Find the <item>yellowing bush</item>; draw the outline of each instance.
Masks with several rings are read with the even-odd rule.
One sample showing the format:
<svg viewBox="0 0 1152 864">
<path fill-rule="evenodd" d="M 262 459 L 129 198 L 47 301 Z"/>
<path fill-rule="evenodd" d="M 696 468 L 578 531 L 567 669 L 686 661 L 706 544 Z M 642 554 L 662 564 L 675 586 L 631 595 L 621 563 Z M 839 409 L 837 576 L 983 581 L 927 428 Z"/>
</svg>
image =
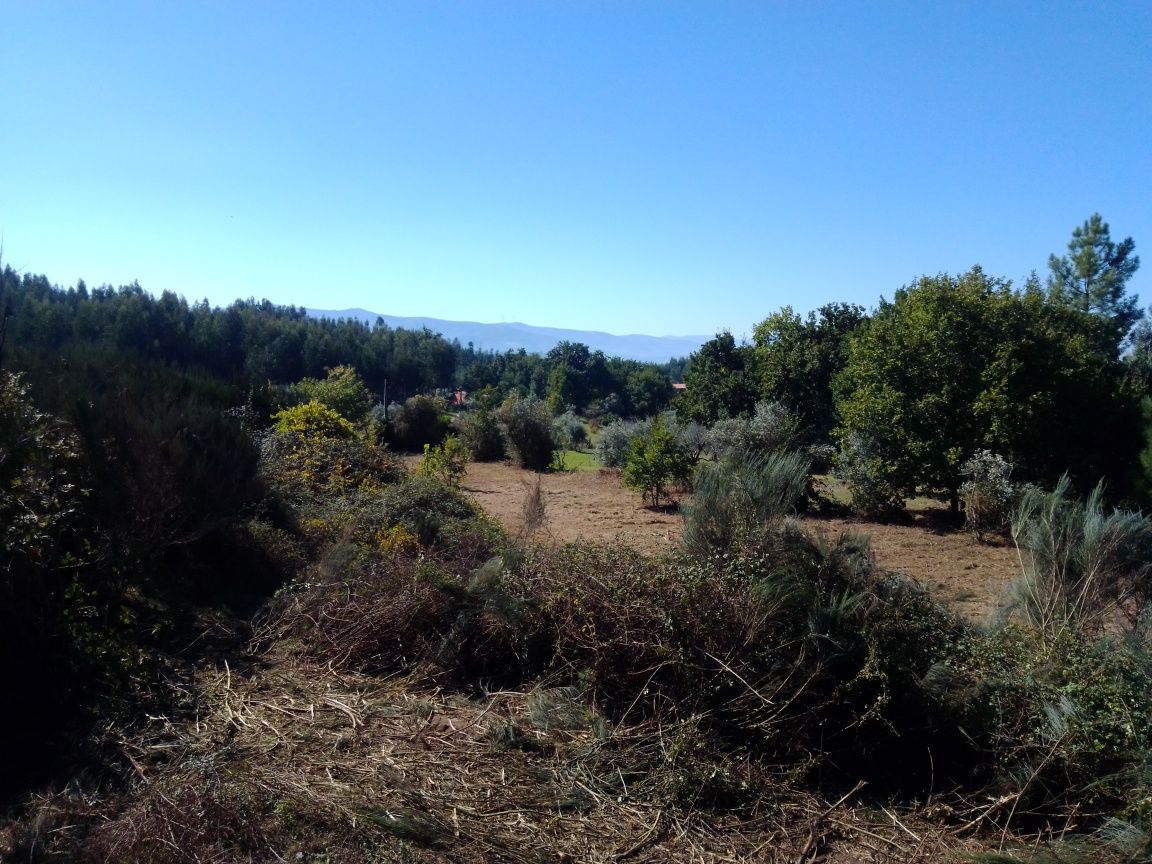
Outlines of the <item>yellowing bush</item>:
<svg viewBox="0 0 1152 864">
<path fill-rule="evenodd" d="M 279 432 L 297 433 L 313 437 L 336 438 L 350 438 L 355 436 L 355 428 L 351 423 L 337 412 L 318 401 L 313 400 L 307 403 L 283 409 L 273 414 L 274 428 Z"/>
</svg>

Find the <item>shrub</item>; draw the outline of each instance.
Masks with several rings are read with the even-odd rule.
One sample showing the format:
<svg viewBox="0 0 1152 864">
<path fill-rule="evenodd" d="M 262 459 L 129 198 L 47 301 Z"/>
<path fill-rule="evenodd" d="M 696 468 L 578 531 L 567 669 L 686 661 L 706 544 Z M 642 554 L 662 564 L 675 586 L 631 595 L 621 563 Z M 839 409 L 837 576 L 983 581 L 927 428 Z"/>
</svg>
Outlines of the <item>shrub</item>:
<svg viewBox="0 0 1152 864">
<path fill-rule="evenodd" d="M 757 550 L 660 562 L 625 547 L 574 545 L 557 549 L 531 548 L 508 588 L 528 600 L 539 612 L 529 620 L 544 631 L 527 636 L 527 643 L 541 646 L 535 669 L 565 669 L 609 719 L 636 721 L 657 717 L 665 732 L 679 723 L 696 722 L 701 739 L 693 755 L 708 766 L 688 794 L 756 795 L 747 785 L 724 783 L 731 770 L 724 764 L 735 750 L 773 764 L 791 763 L 799 773 L 811 770 L 871 781 L 882 779 L 905 794 L 931 786 L 930 762 L 894 758 L 915 739 L 919 753 L 936 748 L 933 703 L 920 681 L 948 655 L 961 629 L 957 621 L 914 585 L 876 572 L 865 539 L 848 534 L 833 542 L 815 543 L 791 528 L 784 528 Z M 663 754 L 681 767 L 686 758 L 673 743 Z"/>
<path fill-rule="evenodd" d="M 483 517 L 477 505 L 456 491 L 431 478 L 416 476 L 387 488 L 372 499 L 366 499 L 361 503 L 372 519 L 387 525 L 402 525 L 418 537 L 423 545 L 431 546 L 438 542 L 446 525 L 454 521 L 479 519 Z"/>
<path fill-rule="evenodd" d="M 633 439 L 630 452 L 621 476 L 625 485 L 641 493 L 643 500 L 658 507 L 668 485 L 687 481 L 690 475 L 692 463 L 688 452 L 665 426 L 662 419 L 658 417 L 652 423 L 649 432 Z"/>
<path fill-rule="evenodd" d="M 499 411 L 506 430 L 508 440 L 521 467 L 529 470 L 544 471 L 552 464 L 555 452 L 558 448 L 552 423 L 552 416 L 543 402 L 533 397 L 525 399 L 514 398 L 506 402 Z"/>
<path fill-rule="evenodd" d="M 848 485 L 853 508 L 863 515 L 885 517 L 904 510 L 904 497 L 901 491 L 893 486 L 888 479 L 888 464 L 874 441 L 861 433 L 852 433 L 842 442 L 835 473 Z"/>
<path fill-rule="evenodd" d="M 647 434 L 651 421 L 638 422 L 634 421 L 615 420 L 607 425 L 601 431 L 596 446 L 596 456 L 604 467 L 612 469 L 623 469 L 631 452 L 633 440 L 641 435 Z"/>
<path fill-rule="evenodd" d="M 811 444 L 803 449 L 804 454 L 811 460 L 813 472 L 821 474 L 825 473 L 835 466 L 837 459 L 837 449 L 831 444 Z"/>
<path fill-rule="evenodd" d="M 398 459 L 384 447 L 375 445 L 356 437 L 331 437 L 294 431 L 274 431 L 264 434 L 260 440 L 260 472 L 276 491 L 292 500 L 301 500 L 313 493 L 346 494 L 353 491 L 375 489 L 395 482 L 403 476 L 404 470 Z M 344 425 L 348 422 L 335 415 Z"/>
<path fill-rule="evenodd" d="M 685 507 L 685 527 L 683 539 L 686 548 L 697 554 L 728 550 L 751 544 L 768 532 L 776 530 L 780 519 L 793 512 L 805 493 L 810 462 L 797 453 L 774 453 L 769 455 L 746 458 L 731 456 L 720 462 L 701 464 L 696 471 L 693 500 Z"/>
<path fill-rule="evenodd" d="M 79 444 L 75 435 L 56 419 L 35 409 L 26 386 L 19 375 L 0 371 L 0 555 L 7 564 L 9 556 L 51 563 L 58 553 L 56 546 L 66 524 L 73 520 L 83 494 L 75 484 Z"/>
<path fill-rule="evenodd" d="M 448 423 L 443 419 L 448 406 L 446 400 L 441 396 L 418 395 L 408 399 L 402 406 L 396 406 L 390 409 L 391 439 L 400 447 L 409 451 L 421 452 L 425 444 L 439 444 L 448 432 Z"/>
<path fill-rule="evenodd" d="M 587 430 L 582 420 L 570 410 L 554 419 L 557 441 L 566 448 L 581 449 L 587 444 L 588 436 Z"/>
<path fill-rule="evenodd" d="M 675 423 L 669 421 L 669 426 L 674 428 L 677 438 L 685 448 L 694 464 L 698 461 L 707 448 L 708 444 L 708 429 L 694 420 L 680 423 L 677 419 Z M 676 414 L 673 410 L 664 415 L 667 417 L 676 418 Z"/>
<path fill-rule="evenodd" d="M 373 404 L 372 397 L 363 381 L 352 366 L 341 365 L 329 369 L 325 381 L 306 377 L 296 384 L 293 389 L 310 401 L 317 401 L 332 409 L 351 422 L 358 423 L 366 418 Z"/>
<path fill-rule="evenodd" d="M 467 449 L 456 436 L 449 435 L 442 444 L 435 447 L 424 444 L 424 457 L 418 469 L 419 475 L 433 478 L 453 488 L 458 488 L 466 472 L 469 454 Z"/>
<path fill-rule="evenodd" d="M 507 445 L 503 431 L 495 414 L 489 409 L 482 407 L 456 417 L 455 423 L 459 436 L 477 462 L 491 462 L 503 460 L 507 453 Z"/>
<path fill-rule="evenodd" d="M 1012 465 L 1002 457 L 986 449 L 977 451 L 975 455 L 961 466 L 960 474 L 967 479 L 959 488 L 960 499 L 964 507 L 967 526 L 981 539 L 985 532 L 999 532 L 1008 526 L 1013 496 L 1013 486 L 1011 482 Z"/>
<path fill-rule="evenodd" d="M 389 428 L 388 415 L 389 417 L 388 407 L 381 403 L 376 403 L 370 409 L 364 425 L 364 436 L 369 440 L 375 443 L 385 443 L 388 437 Z"/>
<path fill-rule="evenodd" d="M 800 428 L 799 420 L 789 408 L 781 403 L 763 401 L 756 404 L 752 417 L 738 417 L 717 421 L 709 432 L 707 446 L 714 458 L 718 460 L 735 453 L 764 454 L 788 449 L 798 440 Z"/>
<path fill-rule="evenodd" d="M 87 680 L 93 673 L 77 652 L 88 648 L 78 637 L 99 634 L 100 618 L 81 635 L 72 620 L 98 607 L 81 587 L 79 566 L 89 554 L 85 548 L 98 537 L 84 530 L 82 478 L 84 474 L 76 434 L 55 417 L 35 409 L 27 386 L 20 376 L 0 370 L 0 676 L 5 690 L 0 699 L 0 763 L 6 767 L 0 779 L 0 801 L 40 774 L 59 748 L 56 740 L 87 706 Z M 112 627 L 106 627 L 105 645 L 114 649 L 122 647 L 110 638 Z"/>
<path fill-rule="evenodd" d="M 355 429 L 349 421 L 336 411 L 318 401 L 314 400 L 307 403 L 282 409 L 273 415 L 274 428 L 277 432 L 324 438 L 352 438 L 355 434 Z"/>
<path fill-rule="evenodd" d="M 473 566 L 499 552 L 505 544 L 505 535 L 494 520 L 484 515 L 476 504 L 456 490 L 431 477 L 407 475 L 396 483 L 375 489 L 351 490 L 344 495 L 315 495 L 301 525 L 316 546 L 350 544 L 359 556 L 363 551 L 379 551 L 384 546 L 391 550 L 404 538 L 415 538 L 422 550 L 427 550 L 442 563 L 463 567 Z"/>
<path fill-rule="evenodd" d="M 991 819 L 1009 828 L 1072 812 L 1078 821 L 1145 816 L 1152 797 L 1152 711 L 1148 710 L 1152 681 L 1152 657 L 1141 640 L 1098 639 L 1065 628 L 1055 639 L 1028 628 L 1010 626 L 987 632 L 969 631 L 948 660 L 952 678 L 943 698 L 951 714 L 981 748 L 984 776 L 977 778 L 999 792 L 999 805 Z"/>
</svg>

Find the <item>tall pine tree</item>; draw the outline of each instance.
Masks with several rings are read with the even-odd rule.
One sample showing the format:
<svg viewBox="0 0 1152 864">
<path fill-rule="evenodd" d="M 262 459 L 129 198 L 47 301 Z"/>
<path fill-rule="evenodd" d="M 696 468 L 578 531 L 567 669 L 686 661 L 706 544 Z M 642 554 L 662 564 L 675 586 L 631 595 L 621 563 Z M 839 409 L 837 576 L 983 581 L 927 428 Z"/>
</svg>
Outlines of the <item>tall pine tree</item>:
<svg viewBox="0 0 1152 864">
<path fill-rule="evenodd" d="M 1093 314 L 1110 321 L 1115 333 L 1115 346 L 1119 349 L 1135 323 L 1143 317 L 1135 296 L 1126 296 L 1126 284 L 1139 267 L 1139 257 L 1133 254 L 1136 245 L 1130 236 L 1117 244 L 1112 241 L 1108 225 L 1097 212 L 1075 230 L 1068 246 L 1068 254 L 1062 257 L 1050 255 L 1049 262 L 1048 292 L 1053 301 Z"/>
</svg>

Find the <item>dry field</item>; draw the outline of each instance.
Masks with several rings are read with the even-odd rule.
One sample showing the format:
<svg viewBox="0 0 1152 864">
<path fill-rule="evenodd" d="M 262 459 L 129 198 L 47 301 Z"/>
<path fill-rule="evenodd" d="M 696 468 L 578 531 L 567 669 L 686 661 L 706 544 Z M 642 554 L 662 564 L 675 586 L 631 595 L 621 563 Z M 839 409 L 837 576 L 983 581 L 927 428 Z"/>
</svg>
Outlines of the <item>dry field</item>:
<svg viewBox="0 0 1152 864">
<path fill-rule="evenodd" d="M 677 513 L 652 510 L 642 506 L 638 495 L 623 487 L 618 477 L 606 472 L 585 471 L 537 474 L 502 463 L 476 463 L 470 464 L 463 488 L 489 513 L 514 532 L 522 524 L 524 501 L 538 480 L 545 503 L 544 535 L 562 543 L 579 540 L 618 541 L 654 553 L 672 550 L 679 541 L 683 521 Z M 802 521 L 810 530 L 837 534 L 846 530 L 869 534 L 878 565 L 901 572 L 925 586 L 933 595 L 972 619 L 981 620 L 995 613 L 1005 584 L 1018 574 L 1017 554 L 1010 544 L 979 543 L 969 532 L 939 526 L 938 512 L 928 506 L 912 512 L 912 524 L 882 524 L 847 518 L 806 518 Z"/>
</svg>

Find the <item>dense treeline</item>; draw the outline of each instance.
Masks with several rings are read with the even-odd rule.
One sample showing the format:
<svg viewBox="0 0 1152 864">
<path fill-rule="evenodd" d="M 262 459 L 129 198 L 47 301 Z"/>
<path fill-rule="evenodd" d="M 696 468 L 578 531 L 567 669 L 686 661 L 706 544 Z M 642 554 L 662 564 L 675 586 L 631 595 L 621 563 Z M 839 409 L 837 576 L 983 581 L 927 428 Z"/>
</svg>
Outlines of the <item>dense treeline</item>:
<svg viewBox="0 0 1152 864">
<path fill-rule="evenodd" d="M 558 413 L 569 410 L 649 414 L 665 407 L 673 392 L 667 371 L 564 343 L 548 355 L 481 353 L 432 333 L 309 318 L 303 310 L 248 300 L 219 309 L 165 292 L 156 298 L 138 286 L 60 289 L 43 276 L 22 275 L 6 267 L 0 274 L 0 394 L 5 402 L 0 447 L 4 539 L 0 607 L 0 758 L 7 788 L 20 788 L 32 774 L 54 770 L 44 752 L 72 753 L 65 744 L 84 723 L 153 697 L 176 645 L 195 641 L 198 610 L 224 607 L 246 615 L 285 575 L 245 527 L 256 513 L 278 521 L 276 500 L 258 474 L 258 433 L 283 403 L 309 397 L 306 382 L 325 380 L 326 370 L 355 368 L 366 389 L 366 406 L 464 386 L 494 403 L 511 396 L 537 396 Z M 392 440 L 418 448 L 423 440 L 397 425 Z"/>
<path fill-rule="evenodd" d="M 7 267 L 0 276 L 0 307 L 6 316 L 7 366 L 46 374 L 82 360 L 83 355 L 101 352 L 200 373 L 237 387 L 293 382 L 305 377 L 322 378 L 327 368 L 352 365 L 378 400 L 392 403 L 419 393 L 460 387 L 473 392 L 490 386 L 498 398 L 514 395 L 547 398 L 556 410 L 600 411 L 619 416 L 645 416 L 663 408 L 671 397 L 671 372 L 679 367 L 674 363 L 662 367 L 603 355 L 577 343 L 563 343 L 543 357 L 523 351 L 482 352 L 427 330 L 392 329 L 380 322 L 373 327 L 352 319 L 314 319 L 302 309 L 253 300 L 237 301 L 225 309 L 212 307 L 205 301 L 191 304 L 168 291 L 155 298 L 137 284 L 90 289 L 82 282 L 67 290 L 52 285 L 45 276 L 19 275 Z"/>
<path fill-rule="evenodd" d="M 1065 472 L 1084 493 L 1103 478 L 1116 498 L 1146 504 L 1149 484 L 1140 457 L 1146 438 L 1151 327 L 1134 325 L 1144 316 L 1124 287 L 1139 265 L 1131 238 L 1114 244 L 1107 224 L 1096 214 L 1075 230 L 1067 256 L 1051 256 L 1046 286 L 1033 274 L 1020 289 L 975 267 L 966 274 L 926 276 L 902 288 L 868 315 L 858 306 L 830 303 L 802 319 L 788 306 L 756 325 L 752 344 L 738 344 L 729 333 L 720 333 L 690 358 L 685 377 L 687 391 L 678 404 L 681 415 L 704 424 L 752 415 L 758 403 L 780 403 L 799 418 L 803 440 L 837 449 L 836 460 L 860 509 L 876 512 L 901 509 L 905 498 L 918 493 L 941 493 L 957 505 L 963 465 L 981 450 L 997 453 L 1015 467 L 1017 479 L 1051 485 Z"/>
</svg>

